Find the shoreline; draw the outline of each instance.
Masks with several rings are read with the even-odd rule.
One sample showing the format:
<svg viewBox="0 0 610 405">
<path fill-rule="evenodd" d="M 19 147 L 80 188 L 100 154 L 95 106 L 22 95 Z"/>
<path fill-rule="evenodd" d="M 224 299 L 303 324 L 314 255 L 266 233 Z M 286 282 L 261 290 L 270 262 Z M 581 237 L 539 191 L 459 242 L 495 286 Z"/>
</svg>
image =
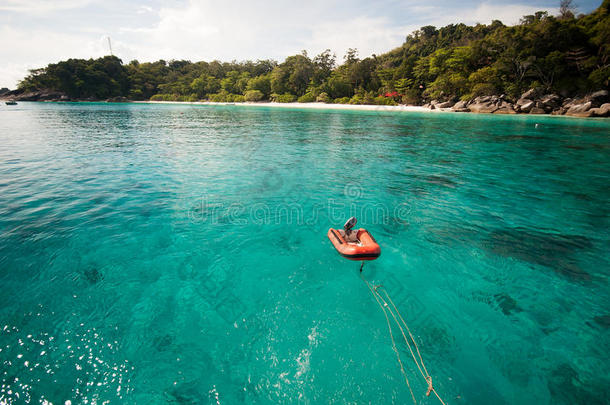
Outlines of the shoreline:
<svg viewBox="0 0 610 405">
<path fill-rule="evenodd" d="M 294 102 L 288 103 L 266 102 L 216 102 L 198 101 L 194 102 L 182 101 L 130 101 L 125 103 L 144 104 L 192 105 L 213 106 L 235 106 L 258 107 L 285 108 L 296 108 L 316 110 L 336 110 L 359 111 L 401 112 L 440 113 L 456 113 L 468 115 L 501 115 L 526 116 L 576 118 L 586 118 L 603 119 L 606 117 L 588 117 L 562 114 L 564 115 L 547 113 L 537 114 L 515 113 L 510 114 L 502 113 L 479 112 L 469 111 L 457 111 L 450 108 L 430 108 L 425 106 L 405 105 L 388 106 L 384 105 L 358 104 L 331 104 L 315 102 L 304 103 Z"/>
<path fill-rule="evenodd" d="M 392 106 L 364 104 L 336 104 L 312 102 L 306 103 L 293 102 L 289 103 L 265 102 L 238 102 L 234 103 L 224 102 L 213 102 L 199 101 L 195 102 L 181 101 L 130 101 L 129 103 L 149 104 L 196 105 L 238 106 L 257 107 L 290 108 L 321 109 L 349 110 L 362 111 L 397 111 L 420 112 L 454 112 L 449 109 L 444 110 L 436 109 L 432 109 L 422 106 L 402 105 Z"/>
<path fill-rule="evenodd" d="M 287 103 L 269 102 L 222 102 L 200 101 L 153 101 L 149 100 L 133 101 L 129 100 L 121 101 L 93 100 L 29 100 L 19 101 L 17 102 L 54 103 L 91 103 L 114 104 L 156 104 L 179 105 L 223 106 L 266 107 L 274 108 L 295 109 L 326 110 L 363 111 L 392 112 L 446 113 L 459 113 L 477 115 L 504 115 L 527 116 L 550 117 L 581 118 L 607 118 L 605 117 L 583 116 L 563 114 L 541 113 L 536 114 L 520 113 L 484 112 L 456 110 L 452 108 L 430 108 L 426 106 L 406 105 L 397 105 L 393 106 L 387 105 L 357 104 L 338 104 L 315 102 L 302 103 L 296 102 Z M 10 100 L 0 97 L 0 102 L 8 101 Z"/>
</svg>

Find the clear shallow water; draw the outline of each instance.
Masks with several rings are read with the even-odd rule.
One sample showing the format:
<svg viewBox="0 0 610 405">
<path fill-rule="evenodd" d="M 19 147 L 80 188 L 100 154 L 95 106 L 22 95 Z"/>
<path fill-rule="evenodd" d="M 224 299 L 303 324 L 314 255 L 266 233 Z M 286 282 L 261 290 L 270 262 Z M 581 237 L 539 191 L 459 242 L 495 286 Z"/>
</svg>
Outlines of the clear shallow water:
<svg viewBox="0 0 610 405">
<path fill-rule="evenodd" d="M 610 121 L 543 117 L 287 110 L 225 106 L 20 103 L 17 107 L 0 106 L 0 402 L 103 403 L 411 403 L 411 399 L 396 362 L 382 313 L 357 274 L 359 264 L 339 258 L 326 237 L 326 231 L 354 213 L 382 245 L 382 257 L 364 266 L 366 278 L 386 285 L 414 331 L 438 392 L 451 404 L 544 404 L 605 403 L 610 396 L 610 296 L 609 277 L 610 175 Z M 419 403 L 431 403 L 411 364 L 405 361 Z"/>
</svg>

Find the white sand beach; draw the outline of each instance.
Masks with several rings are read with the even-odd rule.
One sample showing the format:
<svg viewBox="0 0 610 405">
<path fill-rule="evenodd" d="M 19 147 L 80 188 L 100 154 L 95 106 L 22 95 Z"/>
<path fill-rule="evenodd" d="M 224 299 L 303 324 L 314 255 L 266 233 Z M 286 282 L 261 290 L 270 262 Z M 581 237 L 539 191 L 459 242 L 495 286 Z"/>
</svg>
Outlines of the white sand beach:
<svg viewBox="0 0 610 405">
<path fill-rule="evenodd" d="M 296 102 L 290 103 L 262 102 L 244 102 L 234 103 L 212 102 L 191 102 L 169 101 L 136 101 L 136 103 L 172 104 L 210 105 L 234 105 L 254 107 L 294 108 L 319 109 L 354 110 L 377 111 L 398 111 L 421 112 L 443 112 L 443 110 L 436 109 L 434 110 L 421 106 L 402 105 L 394 106 L 372 105 L 335 104 L 318 103 L 314 102 L 310 103 L 300 103 Z"/>
</svg>

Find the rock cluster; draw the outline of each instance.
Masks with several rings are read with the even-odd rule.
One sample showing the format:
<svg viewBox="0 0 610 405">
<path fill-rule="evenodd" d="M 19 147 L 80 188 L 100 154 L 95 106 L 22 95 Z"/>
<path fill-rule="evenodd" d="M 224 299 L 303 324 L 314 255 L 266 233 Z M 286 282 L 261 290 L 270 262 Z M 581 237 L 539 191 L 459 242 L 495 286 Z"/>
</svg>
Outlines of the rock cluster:
<svg viewBox="0 0 610 405">
<path fill-rule="evenodd" d="M 72 99 L 63 93 L 57 91 L 47 90 L 27 92 L 23 92 L 18 90 L 8 91 L 0 93 L 0 97 L 7 100 L 24 101 L 45 101 L 54 102 L 77 101 L 101 101 L 94 98 Z M 105 100 L 108 102 L 126 102 L 130 101 L 125 97 L 119 96 Z"/>
<path fill-rule="evenodd" d="M 542 94 L 533 88 L 526 92 L 514 103 L 509 101 L 505 95 L 495 96 L 480 96 L 469 101 L 449 102 L 442 102 L 434 100 L 424 106 L 428 108 L 459 112 L 489 113 L 502 114 L 542 114 L 565 115 L 581 117 L 610 117 L 610 98 L 607 90 L 601 90 L 590 94 L 582 98 L 570 99 L 554 94 Z"/>
<path fill-rule="evenodd" d="M 17 90 L 13 90 L 15 91 L 10 91 L 3 94 L 2 97 L 8 100 L 23 101 L 70 101 L 69 97 L 68 97 L 63 93 L 55 91 L 45 90 L 41 91 L 23 92 Z"/>
</svg>

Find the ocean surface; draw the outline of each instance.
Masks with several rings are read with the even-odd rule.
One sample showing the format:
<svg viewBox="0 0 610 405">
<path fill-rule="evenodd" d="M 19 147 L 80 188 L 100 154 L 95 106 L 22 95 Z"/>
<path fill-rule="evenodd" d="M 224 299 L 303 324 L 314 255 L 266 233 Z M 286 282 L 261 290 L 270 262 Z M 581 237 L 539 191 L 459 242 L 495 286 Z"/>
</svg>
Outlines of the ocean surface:
<svg viewBox="0 0 610 405">
<path fill-rule="evenodd" d="M 610 397 L 610 120 L 557 117 L 283 109 L 265 107 L 23 102 L 0 110 L 0 403 L 268 404 L 277 403 L 409 404 L 413 402 L 397 362 L 383 313 L 358 275 L 359 263 L 340 258 L 326 237 L 328 227 L 339 227 L 353 214 L 383 248 L 380 258 L 363 266 L 365 279 L 385 286 L 413 332 L 437 391 L 447 404 L 607 404 Z M 418 404 L 434 404 L 404 344 L 396 341 Z"/>
</svg>

